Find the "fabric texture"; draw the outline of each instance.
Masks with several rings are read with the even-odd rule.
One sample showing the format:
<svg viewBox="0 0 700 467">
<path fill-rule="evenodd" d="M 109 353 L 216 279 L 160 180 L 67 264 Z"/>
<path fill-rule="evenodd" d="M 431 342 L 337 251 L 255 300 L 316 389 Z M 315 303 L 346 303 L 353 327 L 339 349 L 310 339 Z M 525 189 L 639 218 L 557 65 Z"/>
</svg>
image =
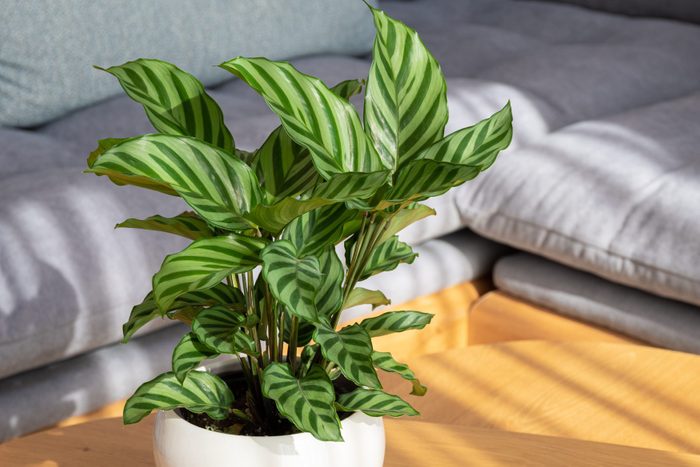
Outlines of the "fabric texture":
<svg viewBox="0 0 700 467">
<path fill-rule="evenodd" d="M 700 132 L 700 93 L 607 118 L 575 124 L 543 138 L 541 142 L 512 152 L 502 158 L 475 182 L 459 189 L 460 208 L 465 220 L 473 230 L 487 237 L 652 293 L 700 305 L 700 245 L 697 240 L 700 224 L 700 159 L 698 155 L 698 136 Z"/>
<path fill-rule="evenodd" d="M 494 270 L 494 281 L 499 289 L 530 302 L 574 318 L 599 325 L 661 347 L 700 354 L 700 313 L 697 307 L 676 301 L 666 299 L 631 288 L 615 284 L 590 274 L 580 271 L 528 254 L 518 254 L 499 259 Z"/>
<path fill-rule="evenodd" d="M 18 436 L 52 426 L 64 419 L 96 410 L 107 404 L 127 398 L 138 386 L 170 368 L 172 350 L 185 331 L 185 327 L 178 324 L 142 337 L 136 338 L 127 345 L 117 344 L 86 353 L 79 356 L 0 380 L 0 442 Z"/>
<path fill-rule="evenodd" d="M 626 15 L 636 16 L 666 18 L 689 22 L 700 23 L 700 4 L 695 0 L 665 0 L 661 1 L 657 0 L 537 0 L 540 1 L 551 1 L 559 3 L 567 3 L 597 10 Z"/>
<path fill-rule="evenodd" d="M 40 124 L 60 116 L 73 109 L 85 106 L 120 92 L 115 78 L 93 69 L 93 65 L 107 67 L 142 57 L 157 58 L 171 62 L 192 73 L 209 86 L 227 79 L 231 75 L 213 66 L 236 56 L 265 56 L 272 59 L 322 53 L 360 54 L 369 51 L 373 35 L 373 26 L 370 12 L 363 2 L 339 0 L 287 0 L 283 2 L 271 0 L 207 0 L 195 2 L 184 0 L 155 1 L 125 0 L 107 5 L 87 0 L 58 0 L 50 2 L 35 0 L 11 0 L 4 3 L 0 17 L 0 105 L 0 125 L 25 127 Z"/>
</svg>

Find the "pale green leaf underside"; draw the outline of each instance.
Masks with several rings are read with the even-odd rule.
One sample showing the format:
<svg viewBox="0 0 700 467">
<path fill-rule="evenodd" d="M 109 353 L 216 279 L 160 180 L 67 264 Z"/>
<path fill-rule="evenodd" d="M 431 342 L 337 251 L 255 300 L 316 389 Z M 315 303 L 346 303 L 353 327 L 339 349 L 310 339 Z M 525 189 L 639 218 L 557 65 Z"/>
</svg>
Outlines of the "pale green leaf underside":
<svg viewBox="0 0 700 467">
<path fill-rule="evenodd" d="M 388 394 L 380 390 L 374 389 L 357 388 L 353 391 L 345 394 L 339 395 L 336 404 L 339 410 L 352 412 L 353 411 L 361 411 L 366 414 L 372 416 L 388 416 L 397 417 L 407 415 L 414 416 L 419 414 L 412 406 L 399 397 L 395 395 Z"/>
<path fill-rule="evenodd" d="M 379 389 L 381 385 L 371 360 L 372 350 L 372 345 L 369 334 L 359 325 L 352 325 L 337 331 L 319 325 L 314 335 L 314 341 L 320 345 L 324 357 L 337 365 L 346 378 L 361 386 L 366 386 Z"/>
<path fill-rule="evenodd" d="M 364 319 L 359 325 L 366 330 L 370 337 L 377 337 L 392 333 L 401 332 L 408 330 L 421 329 L 431 322 L 433 314 L 415 311 L 391 311 L 375 317 Z"/>
<path fill-rule="evenodd" d="M 413 203 L 412 204 L 402 209 L 391 217 L 392 218 L 388 221 L 388 225 L 378 242 L 382 243 L 395 235 L 405 228 L 412 224 L 429 216 L 436 214 L 435 210 L 425 205 Z"/>
<path fill-rule="evenodd" d="M 138 59 L 119 66 L 114 66 L 105 70 L 117 78 L 125 91 L 133 100 L 142 104 L 150 121 L 158 132 L 165 134 L 190 136 L 216 146 L 228 152 L 232 152 L 234 147 L 233 138 L 224 123 L 223 113 L 216 102 L 208 95 L 200 82 L 193 76 L 172 64 L 157 59 Z"/>
<path fill-rule="evenodd" d="M 153 216 L 143 219 L 130 218 L 120 223 L 115 227 L 122 228 L 131 228 L 149 230 L 170 233 L 194 240 L 210 237 L 214 234 L 205 221 L 195 214 L 191 212 L 184 212 L 179 215 L 174 217 L 168 218 L 158 215 Z"/>
<path fill-rule="evenodd" d="M 389 352 L 382 352 L 374 351 L 372 355 L 372 359 L 375 366 L 376 367 L 388 372 L 392 372 L 398 374 L 404 379 L 412 383 L 412 389 L 411 394 L 419 396 L 423 396 L 427 392 L 427 388 L 421 384 L 413 372 L 406 364 L 396 361 Z"/>
<path fill-rule="evenodd" d="M 190 291 L 207 289 L 219 284 L 228 274 L 245 272 L 251 270 L 260 263 L 260 252 L 266 244 L 265 240 L 234 234 L 226 236 L 204 239 L 196 241 L 180 252 L 167 256 L 160 270 L 153 278 L 153 288 L 157 304 L 161 310 L 167 311 L 171 305 L 179 296 Z"/>
<path fill-rule="evenodd" d="M 350 308 L 355 306 L 367 304 L 372 305 L 373 308 L 384 305 L 388 305 L 392 302 L 380 291 L 376 290 L 369 290 L 361 287 L 357 287 L 351 291 L 346 302 L 344 303 L 343 308 Z"/>
<path fill-rule="evenodd" d="M 272 363 L 263 371 L 263 394 L 274 401 L 280 413 L 292 422 L 299 430 L 309 432 L 318 439 L 325 441 L 341 441 L 340 425 L 334 406 L 335 393 L 331 382 L 323 369 L 315 365 L 311 367 L 306 376 L 300 379 L 295 378 L 287 364 L 279 363 Z"/>
<path fill-rule="evenodd" d="M 205 413 L 214 419 L 223 419 L 227 417 L 234 397 L 227 385 L 218 377 L 205 372 L 191 371 L 181 384 L 173 372 L 167 372 L 140 386 L 132 396 L 126 402 L 123 413 L 123 420 L 125 424 L 136 423 L 156 409 L 169 410 L 180 407 L 185 407 L 189 410 L 196 413 Z"/>
</svg>

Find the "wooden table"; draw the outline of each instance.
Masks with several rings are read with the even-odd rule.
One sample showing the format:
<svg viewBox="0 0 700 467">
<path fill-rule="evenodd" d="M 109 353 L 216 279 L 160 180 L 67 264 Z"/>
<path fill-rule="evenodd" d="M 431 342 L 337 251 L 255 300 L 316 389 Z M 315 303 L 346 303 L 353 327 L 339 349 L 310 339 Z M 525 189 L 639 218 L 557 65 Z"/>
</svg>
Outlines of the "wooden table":
<svg viewBox="0 0 700 467">
<path fill-rule="evenodd" d="M 562 344 L 533 341 L 471 347 L 418 358 L 411 362 L 413 369 L 430 388 L 427 398 L 410 398 L 423 415 L 416 419 L 387 419 L 387 467 L 424 466 L 449 466 L 562 465 L 573 466 L 606 465 L 618 466 L 700 465 L 700 357 L 645 347 L 617 344 L 572 343 Z M 152 466 L 151 441 L 152 417 L 137 425 L 124 427 L 118 419 L 102 420 L 43 432 L 0 445 L 0 466 Z M 384 381 L 386 390 L 408 392 L 406 382 L 387 377 Z"/>
</svg>

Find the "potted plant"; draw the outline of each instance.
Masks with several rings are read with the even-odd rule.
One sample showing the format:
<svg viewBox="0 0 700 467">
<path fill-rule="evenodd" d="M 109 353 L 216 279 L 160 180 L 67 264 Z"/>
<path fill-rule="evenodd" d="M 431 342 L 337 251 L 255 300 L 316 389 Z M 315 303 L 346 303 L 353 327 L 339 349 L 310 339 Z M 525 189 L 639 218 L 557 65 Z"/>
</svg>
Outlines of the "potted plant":
<svg viewBox="0 0 700 467">
<path fill-rule="evenodd" d="M 174 349 L 171 370 L 140 386 L 125 404 L 124 423 L 136 423 L 157 408 L 155 447 L 157 463 L 162 466 L 217 465 L 231 458 L 241 465 L 328 466 L 379 466 L 383 463 L 384 440 L 381 416 L 417 415 L 409 403 L 383 391 L 376 369 L 397 373 L 412 383 L 415 396 L 427 391 L 407 366 L 371 346 L 373 337 L 425 327 L 433 315 L 415 311 L 388 312 L 349 326 L 338 326 L 343 309 L 361 304 L 381 305 L 390 302 L 380 291 L 363 289 L 356 284 L 374 275 L 413 261 L 416 253 L 395 235 L 406 226 L 435 212 L 419 202 L 466 182 L 490 166 L 512 138 L 510 104 L 489 118 L 444 137 L 447 116 L 446 85 L 438 64 L 412 29 L 372 8 L 376 29 L 372 63 L 364 95 L 364 124 L 347 99 L 362 90 L 363 82 L 351 79 L 329 89 L 319 79 L 300 73 L 288 63 L 238 57 L 221 64 L 259 93 L 282 123 L 254 153 L 237 149 L 217 104 L 208 96 L 198 80 L 167 62 L 142 59 L 106 69 L 119 80 L 127 95 L 142 104 L 157 133 L 130 138 L 102 140 L 88 159 L 88 172 L 109 177 L 114 183 L 134 185 L 181 197 L 193 210 L 171 218 L 129 219 L 118 226 L 167 232 L 192 239 L 190 246 L 167 257 L 153 279 L 153 289 L 133 311 L 123 329 L 125 342 L 147 322 L 164 316 L 191 326 Z M 228 361 L 202 368 L 202 362 L 224 355 Z M 335 251 L 343 243 L 344 256 Z"/>
</svg>

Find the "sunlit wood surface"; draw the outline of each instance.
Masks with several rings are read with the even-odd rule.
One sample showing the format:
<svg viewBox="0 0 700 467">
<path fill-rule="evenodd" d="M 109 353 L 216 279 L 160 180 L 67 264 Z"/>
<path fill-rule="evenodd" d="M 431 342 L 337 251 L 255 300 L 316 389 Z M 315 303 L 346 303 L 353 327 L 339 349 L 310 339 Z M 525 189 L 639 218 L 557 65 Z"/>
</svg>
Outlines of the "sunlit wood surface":
<svg viewBox="0 0 700 467">
<path fill-rule="evenodd" d="M 524 465 L 537 466 L 564 465 L 568 467 L 589 466 L 700 466 L 700 456 L 560 438 L 514 433 L 455 425 L 386 419 L 387 447 L 384 467 L 410 467 L 519 466 Z M 57 428 L 0 446 L 0 465 L 7 467 L 25 466 L 42 467 L 141 467 L 154 466 L 151 447 L 151 435 L 154 419 L 150 417 L 139 424 L 126 427 L 122 426 L 119 419 L 105 419 L 64 428 Z"/>
<path fill-rule="evenodd" d="M 429 389 L 425 398 L 406 397 L 421 413 L 423 421 L 462 425 L 667 450 L 700 454 L 700 356 L 635 345 L 605 343 L 522 341 L 518 342 L 478 346 L 426 356 L 409 361 L 414 372 Z M 392 377 L 383 376 L 386 390 L 403 394 L 408 392 L 410 384 Z"/>
<path fill-rule="evenodd" d="M 518 298 L 510 296 L 500 291 L 492 291 L 482 296 L 474 302 L 469 312 L 468 337 L 469 345 L 488 344 L 519 340 L 545 340 L 566 342 L 577 341 L 588 341 L 626 343 L 642 343 L 637 340 L 598 326 L 561 315 L 538 306 L 530 304 Z"/>
</svg>

